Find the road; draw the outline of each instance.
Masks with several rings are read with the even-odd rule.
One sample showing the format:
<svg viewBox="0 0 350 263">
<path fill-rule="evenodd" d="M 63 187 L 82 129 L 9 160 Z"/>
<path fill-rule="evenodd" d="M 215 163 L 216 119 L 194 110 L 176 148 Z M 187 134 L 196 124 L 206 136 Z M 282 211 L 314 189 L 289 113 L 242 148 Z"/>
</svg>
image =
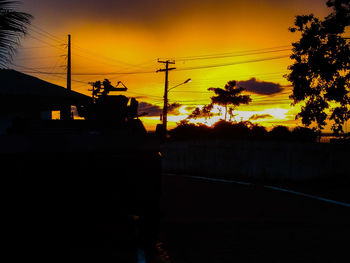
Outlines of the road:
<svg viewBox="0 0 350 263">
<path fill-rule="evenodd" d="M 164 248 L 173 262 L 220 262 L 329 262 L 350 262 L 350 208 L 343 205 L 299 195 L 289 192 L 279 191 L 262 186 L 249 184 L 207 180 L 180 175 L 164 175 L 162 185 L 162 209 L 163 213 L 160 239 Z"/>
</svg>

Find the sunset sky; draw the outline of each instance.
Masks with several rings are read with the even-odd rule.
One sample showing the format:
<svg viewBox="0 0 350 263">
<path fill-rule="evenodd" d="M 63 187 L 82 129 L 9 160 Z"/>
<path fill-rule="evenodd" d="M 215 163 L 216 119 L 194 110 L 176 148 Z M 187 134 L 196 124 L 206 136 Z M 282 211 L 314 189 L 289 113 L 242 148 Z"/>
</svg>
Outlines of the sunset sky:
<svg viewBox="0 0 350 263">
<path fill-rule="evenodd" d="M 58 1 L 42 0 L 23 0 L 20 9 L 35 16 L 28 35 L 22 40 L 22 44 L 13 62 L 13 68 L 65 87 L 66 43 L 68 34 L 72 34 L 72 89 L 79 92 L 90 95 L 88 82 L 109 78 L 114 84 L 121 80 L 129 89 L 124 95 L 137 98 L 141 103 L 141 110 L 150 114 L 142 120 L 148 130 L 153 130 L 160 119 L 164 89 L 164 73 L 155 73 L 165 65 L 157 63 L 157 59 L 174 59 L 176 69 L 169 73 L 169 88 L 176 86 L 191 77 L 192 82 L 180 86 L 169 93 L 170 103 L 178 102 L 181 106 L 170 113 L 169 120 L 169 128 L 174 127 L 179 120 L 186 118 L 193 107 L 209 103 L 211 94 L 206 90 L 210 87 L 223 87 L 230 80 L 240 81 L 240 86 L 245 87 L 252 98 L 250 105 L 238 107 L 237 120 L 252 120 L 268 127 L 280 124 L 293 127 L 297 123 L 294 119 L 299 107 L 291 108 L 288 97 L 292 91 L 288 83 L 283 77 L 291 61 L 289 57 L 292 42 L 297 40 L 299 36 L 288 31 L 288 27 L 292 26 L 295 15 L 313 13 L 322 18 L 329 13 L 325 0 L 263 0 L 229 1 L 219 0 L 179 0 L 175 1 L 161 0 L 99 0 L 62 0 Z"/>
</svg>

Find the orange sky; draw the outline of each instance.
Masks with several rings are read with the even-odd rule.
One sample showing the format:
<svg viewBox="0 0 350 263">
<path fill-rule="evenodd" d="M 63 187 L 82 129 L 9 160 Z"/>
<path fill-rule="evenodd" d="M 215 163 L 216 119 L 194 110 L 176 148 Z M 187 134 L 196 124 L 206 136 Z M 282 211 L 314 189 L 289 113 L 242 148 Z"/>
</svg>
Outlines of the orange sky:
<svg viewBox="0 0 350 263">
<path fill-rule="evenodd" d="M 139 101 L 161 107 L 164 88 L 164 73 L 154 73 L 164 66 L 156 62 L 158 58 L 169 58 L 175 60 L 177 70 L 171 71 L 169 78 L 169 87 L 173 87 L 191 77 L 192 82 L 178 87 L 169 93 L 170 102 L 177 102 L 182 105 L 176 115 L 169 117 L 169 128 L 174 127 L 177 121 L 185 118 L 191 107 L 208 103 L 210 95 L 206 89 L 210 87 L 222 87 L 230 80 L 245 81 L 255 77 L 257 82 L 262 81 L 281 84 L 280 92 L 266 94 L 250 92 L 253 100 L 249 106 L 240 106 L 237 113 L 240 119 L 247 120 L 253 115 L 262 115 L 266 118 L 255 120 L 266 126 L 281 124 L 295 126 L 294 116 L 298 109 L 290 107 L 289 93 L 291 88 L 283 77 L 290 63 L 288 47 L 299 37 L 288 32 L 288 27 L 292 26 L 295 15 L 312 13 L 324 18 L 328 11 L 324 0 L 311 0 L 279 1 L 275 0 L 261 1 L 256 0 L 244 1 L 203 0 L 199 1 L 191 0 L 167 1 L 153 0 L 149 1 L 133 0 L 128 1 L 114 0 L 104 0 L 96 1 L 88 0 L 66 1 L 30 0 L 22 2 L 21 9 L 36 16 L 29 34 L 22 42 L 22 46 L 14 61 L 14 68 L 57 84 L 65 86 L 65 60 L 66 49 L 64 45 L 68 34 L 72 34 L 72 69 L 73 77 L 72 89 L 79 92 L 90 95 L 88 82 L 108 78 L 114 83 L 121 80 L 128 88 L 127 96 L 137 97 Z M 153 130 L 159 121 L 159 115 L 142 119 L 148 130 Z M 207 55 L 215 55 L 209 59 L 192 60 Z M 100 75 L 88 75 L 94 73 L 105 73 Z M 139 73 L 137 74 L 115 74 L 117 73 Z"/>
</svg>

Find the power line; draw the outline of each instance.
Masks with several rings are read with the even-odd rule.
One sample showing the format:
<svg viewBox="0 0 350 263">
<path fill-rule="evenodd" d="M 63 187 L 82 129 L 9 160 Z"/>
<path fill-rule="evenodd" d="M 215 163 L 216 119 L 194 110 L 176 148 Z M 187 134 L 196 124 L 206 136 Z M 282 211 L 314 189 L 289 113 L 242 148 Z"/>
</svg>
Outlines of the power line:
<svg viewBox="0 0 350 263">
<path fill-rule="evenodd" d="M 259 62 L 273 60 L 290 57 L 288 56 L 278 56 L 274 57 L 266 58 L 235 62 L 220 64 L 201 66 L 184 68 L 176 69 L 178 71 L 190 70 L 203 69 L 219 67 L 223 67 L 228 66 L 242 64 Z M 145 74 L 154 73 L 157 71 L 136 71 L 132 72 L 98 72 L 86 73 L 82 72 L 78 73 L 72 73 L 72 75 L 91 76 L 112 75 L 126 75 L 141 74 Z M 54 72 L 56 73 L 46 72 L 38 72 L 36 73 L 43 74 L 66 74 L 64 73 L 60 73 Z"/>
<path fill-rule="evenodd" d="M 285 46 L 279 46 L 281 47 L 276 47 L 260 49 L 245 51 L 241 51 L 242 53 L 238 55 L 238 52 L 232 53 L 224 53 L 212 55 L 207 55 L 187 57 L 180 57 L 180 60 L 189 60 L 210 59 L 226 57 L 239 56 L 245 56 L 249 55 L 276 52 L 285 51 L 290 49 L 277 49 L 275 48 L 287 47 Z M 212 65 L 200 66 L 183 68 L 178 71 L 188 70 L 201 69 L 219 67 L 234 65 L 239 64 L 257 62 L 287 57 L 289 56 L 277 56 L 279 57 L 265 58 L 245 61 L 228 63 Z M 154 73 L 154 71 L 138 71 L 136 72 L 110 72 L 88 73 L 74 73 L 74 75 L 85 75 L 89 76 L 96 75 L 122 75 L 139 74 L 143 74 Z M 96 57 L 101 58 L 101 57 L 107 60 L 132 66 L 138 66 L 134 65 L 99 55 L 77 45 L 73 45 L 77 48 L 81 50 L 86 53 L 91 54 Z M 63 42 L 60 39 L 52 34 L 36 26 L 33 26 L 42 32 L 34 30 L 33 31 L 52 40 L 61 43 Z M 32 35 L 30 36 L 50 46 L 60 49 L 62 49 L 49 43 L 41 39 L 38 39 Z M 51 72 L 35 72 L 40 74 L 57 74 Z M 74 54 L 80 56 L 82 55 Z M 56 73 L 61 74 L 63 73 Z"/>
<path fill-rule="evenodd" d="M 183 91 L 175 90 L 177 91 L 173 91 L 171 92 L 184 93 L 211 93 L 213 92 L 207 91 L 199 91 L 189 90 Z"/>
<path fill-rule="evenodd" d="M 84 48 L 81 47 L 76 44 L 73 44 L 72 47 L 77 49 L 81 51 L 79 52 L 83 52 L 91 56 L 96 57 L 101 60 L 101 58 L 105 61 L 109 61 L 111 62 L 125 65 L 129 67 L 140 67 L 140 65 L 148 64 L 151 61 L 147 61 L 143 63 L 139 64 L 132 64 L 122 61 L 110 58 L 110 57 L 103 56 L 94 52 L 91 51 L 91 50 Z"/>
<path fill-rule="evenodd" d="M 186 60 L 196 58 L 200 58 L 218 56 L 230 55 L 241 54 L 248 54 L 252 52 L 257 52 L 261 51 L 262 52 L 267 50 L 280 49 L 286 48 L 289 47 L 290 49 L 291 45 L 284 45 L 282 46 L 277 46 L 268 48 L 256 49 L 250 50 L 232 51 L 234 52 L 219 53 L 203 55 L 187 56 L 180 57 L 176 57 L 172 58 L 175 60 L 175 59 L 179 61 L 182 60 Z"/>
<path fill-rule="evenodd" d="M 23 68 L 27 70 L 21 70 L 22 73 L 31 74 L 40 74 L 41 72 L 36 70 L 33 68 L 23 66 L 19 65 L 18 65 L 11 63 L 13 66 Z M 60 75 L 65 74 L 67 73 L 52 73 L 47 75 L 56 75 L 56 77 L 64 79 L 67 79 L 64 77 Z M 82 83 L 87 84 L 89 83 L 81 81 L 77 80 L 73 80 L 72 78 L 72 81 Z M 48 71 L 47 73 L 49 73 Z"/>
<path fill-rule="evenodd" d="M 72 73 L 72 75 L 79 76 L 94 76 L 111 75 L 127 75 L 140 74 L 144 74 L 155 73 L 155 71 L 143 71 L 145 72 L 139 71 L 140 72 L 135 71 L 137 72 L 108 72 L 90 73 Z M 51 75 L 49 74 L 58 75 L 66 75 L 66 73 L 54 72 L 49 72 L 39 71 L 34 73 L 42 74 Z"/>
<path fill-rule="evenodd" d="M 207 91 L 193 90 L 175 90 L 171 92 L 184 93 L 196 93 L 211 94 L 209 93 L 214 94 L 212 93 L 214 92 L 210 91 L 205 90 Z M 282 92 L 278 92 L 278 94 L 287 94 L 291 92 L 289 91 L 286 91 Z M 280 87 L 286 88 L 287 87 L 292 87 L 292 85 L 281 85 Z M 263 96 L 268 96 L 269 94 L 265 95 Z M 202 85 L 196 85 L 199 86 L 204 86 Z"/>
<path fill-rule="evenodd" d="M 61 44 L 63 45 L 65 44 L 61 41 L 55 39 L 46 34 L 43 33 L 32 28 L 31 27 L 30 32 L 34 33 L 33 32 L 43 37 L 48 38 L 46 39 L 59 43 L 57 44 Z"/>
<path fill-rule="evenodd" d="M 55 41 L 62 43 L 64 43 L 64 41 L 58 37 L 47 31 L 37 26 L 38 25 L 31 24 L 31 26 L 42 32 L 44 33 L 42 34 L 46 34 L 46 36 L 54 40 Z"/>
<path fill-rule="evenodd" d="M 54 65 L 42 67 L 32 68 L 32 70 L 38 70 L 36 71 L 40 72 L 40 70 L 44 69 L 48 69 L 55 70 L 59 68 L 64 68 L 66 67 L 61 65 L 57 65 L 59 60 L 56 60 L 56 61 Z M 19 67 L 23 67 L 24 66 L 16 65 L 12 64 L 15 66 Z M 52 74 L 55 75 L 57 74 Z"/>
<path fill-rule="evenodd" d="M 134 67 L 138 67 L 146 63 L 143 63 L 139 65 L 134 65 L 121 61 L 102 56 L 102 55 L 97 54 L 87 49 L 81 47 L 76 44 L 73 44 L 72 47 L 77 49 L 80 51 L 78 52 L 83 52 L 95 57 L 97 57 L 101 62 L 101 58 L 106 61 L 110 61 L 125 65 Z M 66 45 L 64 41 L 56 36 L 41 28 L 35 25 L 31 25 L 38 30 L 32 29 L 31 30 L 35 33 L 50 39 L 51 40 L 57 42 L 62 45 Z M 40 40 L 36 38 L 32 35 L 32 37 L 47 44 L 48 45 L 53 46 L 53 45 L 41 39 Z M 115 66 L 117 65 L 107 64 L 110 66 Z M 78 56 L 84 57 L 85 56 L 78 55 Z M 90 60 L 92 59 L 90 58 L 86 58 Z M 149 64 L 149 61 L 145 62 Z M 75 54 L 73 55 L 77 55 L 78 54 Z"/>
<path fill-rule="evenodd" d="M 227 55 L 209 56 L 202 57 L 183 59 L 179 59 L 176 61 L 187 61 L 204 60 L 214 59 L 223 58 L 237 57 L 244 56 L 259 55 L 261 54 L 274 53 L 286 51 L 290 51 L 290 48 L 286 49 L 282 49 L 266 51 L 261 52 L 257 52 L 245 54 L 239 54 Z"/>
<path fill-rule="evenodd" d="M 81 57 L 89 61 L 92 61 L 90 60 L 97 62 L 99 64 L 108 66 L 113 67 L 120 67 L 120 66 L 115 64 L 107 63 L 104 61 L 99 60 L 95 58 L 91 58 L 86 56 L 84 56 L 75 52 L 75 53 L 72 55 Z M 125 70 L 131 69 L 130 68 L 130 67 L 126 67 Z M 80 52 L 82 51 L 77 51 Z"/>
<path fill-rule="evenodd" d="M 92 60 L 102 65 L 113 66 L 111 67 L 116 67 L 116 65 L 112 64 L 106 63 L 95 58 L 92 58 L 84 56 L 80 54 L 77 54 L 75 51 L 74 56 L 76 56 L 81 57 L 85 59 L 90 61 Z"/>
<path fill-rule="evenodd" d="M 56 56 L 51 56 L 39 57 L 35 57 L 19 58 L 14 59 L 16 60 L 36 60 L 45 59 L 54 58 L 63 57 L 59 55 Z"/>
<path fill-rule="evenodd" d="M 65 69 L 65 66 L 60 65 L 63 64 L 65 61 L 66 60 L 62 57 L 60 57 L 60 58 L 56 60 L 55 64 L 51 68 L 50 72 L 54 72 L 57 68 L 57 67 L 62 69 L 64 67 Z M 52 79 L 56 80 L 57 78 L 57 76 L 51 75 L 52 76 L 48 79 L 51 81 Z M 36 70 L 41 70 L 37 68 L 36 68 Z"/>
<path fill-rule="evenodd" d="M 130 93 L 143 96 L 152 97 L 159 100 L 160 101 L 162 101 L 163 100 L 161 96 L 151 95 L 137 92 L 129 91 L 126 92 L 129 93 Z"/>
<path fill-rule="evenodd" d="M 254 51 L 261 51 L 259 52 L 250 53 L 242 54 L 238 54 L 238 52 L 234 54 L 230 53 L 232 55 L 220 55 L 214 56 L 210 55 L 200 56 L 196 56 L 180 59 L 180 61 L 190 60 L 209 59 L 228 57 L 242 56 L 246 56 L 250 55 L 270 53 L 276 52 L 287 51 L 291 49 L 282 49 L 270 50 L 274 48 L 267 48 L 263 49 L 251 50 Z M 290 55 L 281 56 L 266 58 L 257 59 L 245 61 L 229 63 L 214 65 L 201 66 L 184 68 L 183 69 L 179 69 L 180 71 L 185 70 L 199 69 L 208 68 L 228 66 L 238 64 L 249 63 L 277 59 L 287 57 Z M 114 72 L 100 73 L 88 73 L 90 74 L 82 73 L 76 73 L 82 75 L 102 75 L 129 74 L 133 74 L 154 73 L 153 72 L 128 72 L 118 73 Z M 103 58 L 107 60 L 128 65 L 133 67 L 137 67 L 140 65 L 134 65 L 104 57 Z M 84 53 L 89 53 L 94 55 L 96 57 L 101 57 L 101 56 L 91 52 L 91 51 L 82 48 L 78 46 L 79 49 L 88 51 Z M 106 65 L 114 66 L 116 65 L 107 64 Z M 83 56 L 78 54 L 78 56 L 85 57 Z M 280 47 L 286 47 L 285 45 Z"/>
<path fill-rule="evenodd" d="M 199 99 L 185 100 L 173 100 L 171 101 L 176 101 L 181 103 L 182 102 L 204 102 L 210 100 L 210 98 L 206 98 L 208 99 Z"/>
<path fill-rule="evenodd" d="M 63 48 L 61 48 L 56 45 L 58 44 L 55 44 L 55 45 L 45 41 L 46 40 L 43 40 L 39 38 L 38 38 L 32 34 L 30 33 L 28 33 L 28 36 L 34 39 L 47 45 L 53 47 L 62 51 L 63 50 L 65 49 Z"/>
<path fill-rule="evenodd" d="M 47 46 L 36 46 L 24 47 L 20 46 L 19 49 L 40 49 L 47 48 Z"/>
<path fill-rule="evenodd" d="M 235 65 L 242 64 L 259 62 L 273 60 L 284 58 L 288 58 L 290 56 L 288 55 L 282 55 L 284 56 L 280 56 L 265 58 L 250 60 L 243 61 L 237 62 L 233 62 L 220 64 L 208 65 L 202 66 L 198 66 L 183 68 L 177 69 L 177 71 L 193 70 L 200 69 L 205 69 L 209 68 L 222 67 Z"/>
</svg>

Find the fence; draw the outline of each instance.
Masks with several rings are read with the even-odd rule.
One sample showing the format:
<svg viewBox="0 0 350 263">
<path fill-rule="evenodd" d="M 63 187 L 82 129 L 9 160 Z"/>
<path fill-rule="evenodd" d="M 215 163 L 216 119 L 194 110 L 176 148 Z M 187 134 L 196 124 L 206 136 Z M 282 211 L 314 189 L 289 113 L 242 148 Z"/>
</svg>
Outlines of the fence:
<svg viewBox="0 0 350 263">
<path fill-rule="evenodd" d="M 350 156 L 350 145 L 343 143 L 308 143 L 260 141 L 211 141 L 203 142 L 188 141 L 184 142 L 174 142 L 163 145 L 162 152 L 163 158 L 162 163 L 164 172 L 170 172 L 221 176 L 228 177 L 235 176 L 243 178 L 265 178 L 283 180 L 303 181 L 316 177 L 324 176 L 343 175 L 350 176 L 350 168 L 349 164 Z"/>
</svg>

